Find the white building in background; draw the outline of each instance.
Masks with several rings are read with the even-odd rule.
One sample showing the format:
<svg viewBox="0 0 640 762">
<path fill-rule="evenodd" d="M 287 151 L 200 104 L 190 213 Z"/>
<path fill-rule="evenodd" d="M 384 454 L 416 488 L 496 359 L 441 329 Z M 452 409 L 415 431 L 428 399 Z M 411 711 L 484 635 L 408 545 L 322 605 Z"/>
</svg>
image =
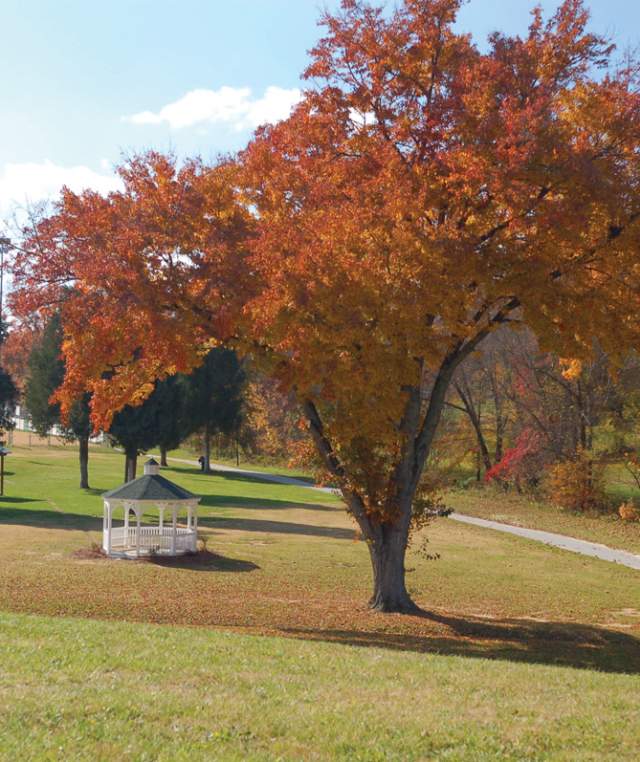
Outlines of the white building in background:
<svg viewBox="0 0 640 762">
<path fill-rule="evenodd" d="M 19 431 L 38 435 L 33 426 L 28 410 L 22 404 L 17 404 L 12 417 L 15 427 L 14 431 Z M 63 436 L 63 431 L 58 425 L 54 425 L 47 433 L 47 436 L 58 437 Z M 102 431 L 99 434 L 91 438 L 90 442 L 94 444 L 99 444 L 104 442 L 106 438 Z M 9 432 L 9 437 L 11 436 L 11 432 Z"/>
</svg>

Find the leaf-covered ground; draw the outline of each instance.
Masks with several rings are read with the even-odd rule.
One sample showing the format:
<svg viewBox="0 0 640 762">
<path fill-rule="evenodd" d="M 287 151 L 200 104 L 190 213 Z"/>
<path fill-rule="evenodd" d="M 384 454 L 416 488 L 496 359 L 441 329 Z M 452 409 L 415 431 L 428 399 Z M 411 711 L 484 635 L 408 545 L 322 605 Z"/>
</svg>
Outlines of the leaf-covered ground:
<svg viewBox="0 0 640 762">
<path fill-rule="evenodd" d="M 109 452 L 92 453 L 93 493 L 79 491 L 73 449 L 17 449 L 9 462 L 8 495 L 0 504 L 0 610 L 230 628 L 347 643 L 382 645 L 393 648 L 595 666 L 618 670 L 640 668 L 640 588 L 636 571 L 443 519 L 415 539 L 408 558 L 410 588 L 427 613 L 424 617 L 373 615 L 366 607 L 370 586 L 369 556 L 337 498 L 300 488 L 248 480 L 234 475 L 206 476 L 186 466 L 170 469 L 167 475 L 203 497 L 199 525 L 209 551 L 195 564 L 189 560 L 160 563 L 105 560 L 80 552 L 101 541 L 101 492 L 119 483 L 123 457 Z M 426 558 L 439 553 L 438 561 Z"/>
</svg>

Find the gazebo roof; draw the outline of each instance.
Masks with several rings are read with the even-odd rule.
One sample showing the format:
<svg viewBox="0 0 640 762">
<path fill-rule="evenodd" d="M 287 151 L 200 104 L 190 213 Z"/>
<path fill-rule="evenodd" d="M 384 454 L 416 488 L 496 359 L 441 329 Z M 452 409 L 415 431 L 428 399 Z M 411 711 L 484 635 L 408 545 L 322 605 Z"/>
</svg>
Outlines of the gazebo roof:
<svg viewBox="0 0 640 762">
<path fill-rule="evenodd" d="M 142 476 L 103 494 L 103 499 L 113 500 L 171 502 L 182 500 L 200 500 L 197 496 L 185 489 L 175 484 L 159 474 L 146 474 Z"/>
</svg>

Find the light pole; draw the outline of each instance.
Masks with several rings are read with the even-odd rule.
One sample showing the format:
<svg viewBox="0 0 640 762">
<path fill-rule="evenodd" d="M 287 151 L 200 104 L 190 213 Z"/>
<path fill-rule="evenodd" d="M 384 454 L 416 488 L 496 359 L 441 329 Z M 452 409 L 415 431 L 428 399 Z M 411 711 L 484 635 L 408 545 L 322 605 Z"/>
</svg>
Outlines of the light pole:
<svg viewBox="0 0 640 762">
<path fill-rule="evenodd" d="M 4 282 L 4 257 L 12 248 L 11 240 L 7 237 L 0 237 L 0 322 L 3 317 L 3 300 L 4 288 L 3 290 Z"/>
<path fill-rule="evenodd" d="M 4 315 L 3 311 L 4 305 L 3 299 L 4 293 L 4 260 L 5 256 L 13 247 L 11 241 L 8 237 L 0 237 L 0 332 L 3 328 L 3 319 Z M 2 353 L 2 339 L 0 336 L 0 358 Z"/>
<path fill-rule="evenodd" d="M 0 331 L 3 331 L 3 320 L 4 270 L 4 257 L 12 248 L 11 240 L 6 237 L 0 237 Z M 8 452 L 4 446 L 4 436 L 0 442 L 0 495 L 4 495 L 4 460 L 5 456 Z M 2 352 L 3 337 L 0 336 L 0 359 Z"/>
</svg>

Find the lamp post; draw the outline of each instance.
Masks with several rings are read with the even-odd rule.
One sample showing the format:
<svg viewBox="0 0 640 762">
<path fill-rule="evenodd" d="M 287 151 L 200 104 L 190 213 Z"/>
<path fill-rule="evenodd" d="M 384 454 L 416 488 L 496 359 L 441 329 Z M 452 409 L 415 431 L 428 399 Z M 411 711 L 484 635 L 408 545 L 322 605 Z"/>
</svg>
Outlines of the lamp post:
<svg viewBox="0 0 640 762">
<path fill-rule="evenodd" d="M 0 496 L 4 496 L 4 481 L 5 471 L 4 473 L 5 457 L 11 452 L 6 448 L 4 440 L 0 440 Z"/>
<path fill-rule="evenodd" d="M 2 320 L 3 315 L 4 273 L 4 259 L 6 254 L 13 248 L 11 241 L 8 237 L 0 237 L 0 320 Z"/>
<path fill-rule="evenodd" d="M 0 332 L 3 327 L 3 308 L 4 304 L 3 300 L 4 292 L 4 261 L 5 255 L 13 248 L 10 239 L 6 237 L 0 237 Z M 4 460 L 5 456 L 8 452 L 5 447 L 4 438 L 0 442 L 0 495 L 4 495 Z M 1 360 L 3 339 L 0 335 L 0 358 Z"/>
</svg>

